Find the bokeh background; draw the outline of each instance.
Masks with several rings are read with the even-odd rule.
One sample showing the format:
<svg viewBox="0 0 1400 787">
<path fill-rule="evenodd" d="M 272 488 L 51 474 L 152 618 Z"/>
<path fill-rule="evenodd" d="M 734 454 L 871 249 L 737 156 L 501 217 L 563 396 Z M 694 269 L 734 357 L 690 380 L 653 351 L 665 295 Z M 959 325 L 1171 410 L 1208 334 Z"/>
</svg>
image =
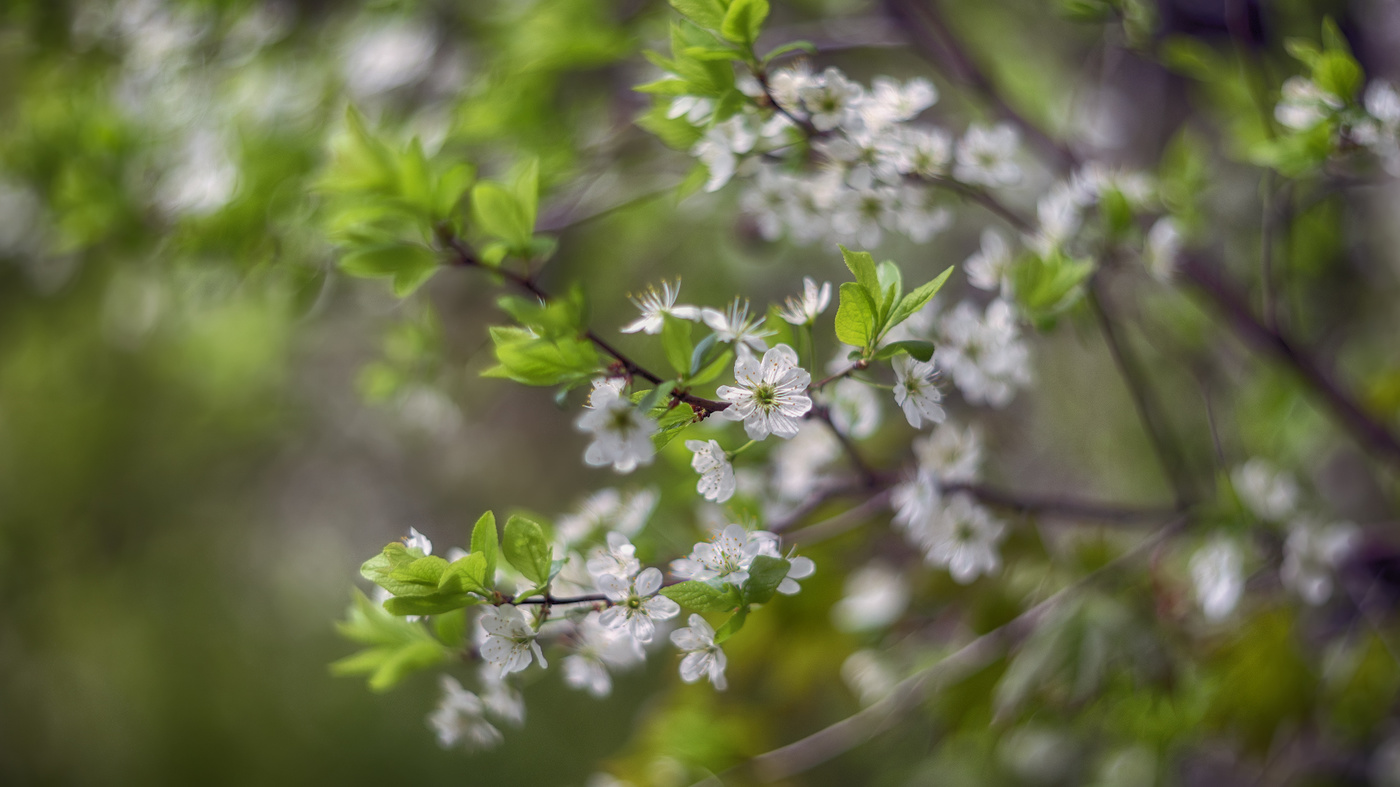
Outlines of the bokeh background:
<svg viewBox="0 0 1400 787">
<path fill-rule="evenodd" d="M 655 76 L 640 50 L 663 46 L 672 11 L 655 0 L 498 0 L 348 3 L 193 0 L 9 0 L 0 4 L 0 781 L 9 784 L 580 784 L 603 766 L 662 784 L 787 743 L 861 707 L 839 668 L 856 649 L 938 636 L 939 613 L 957 590 L 945 577 L 915 569 L 912 617 L 886 636 L 839 631 L 830 621 L 846 572 L 873 556 L 909 561 L 880 525 L 815 549 L 819 572 L 781 616 L 756 616 L 731 649 L 731 692 L 680 684 L 666 655 L 625 677 L 606 701 L 564 689 L 556 670 L 526 686 L 529 722 L 497 751 L 475 755 L 438 749 L 425 722 L 438 688 L 425 674 L 382 696 L 326 667 L 355 648 L 334 633 L 363 560 L 414 526 L 445 547 L 463 543 L 481 510 L 528 511 L 547 521 L 603 485 L 661 490 L 650 549 L 658 559 L 683 552 L 700 531 L 688 503 L 688 454 L 673 445 L 655 466 L 624 480 L 580 462 L 585 441 L 551 393 L 477 376 L 491 361 L 485 326 L 503 321 L 486 278 L 458 270 L 437 276 L 416 298 L 400 303 L 377 283 L 343 279 L 319 221 L 315 182 L 351 103 L 390 137 L 453 152 L 495 174 L 526 153 L 541 156 L 546 183 L 542 224 L 562 240 L 545 282 L 582 282 L 605 335 L 632 318 L 627 295 L 662 277 L 684 276 L 686 300 L 719 307 L 738 293 L 762 303 L 796 292 L 803 274 L 837 282 L 845 277 L 836 249 L 768 244 L 735 212 L 733 192 L 673 199 L 691 161 L 631 124 L 647 102 L 630 88 Z M 1209 150 L 1226 146 L 1230 87 L 1203 87 L 1103 41 L 1102 29 L 1066 20 L 1062 3 L 944 2 L 973 49 L 1028 115 L 1107 158 L 1155 172 L 1163 148 L 1189 117 Z M 1341 514 L 1369 524 L 1389 519 L 1384 480 L 1282 374 L 1256 363 L 1207 324 L 1192 299 L 1164 291 L 1141 304 L 1139 343 L 1195 463 L 1216 462 L 1203 395 L 1231 462 L 1259 453 L 1307 461 L 1308 482 Z M 1160 503 L 1168 494 L 1102 341 L 1082 314 L 1034 341 L 1036 389 L 985 423 L 994 481 L 1131 503 Z M 1325 199 L 1298 221 L 1289 267 L 1300 329 L 1333 347 L 1379 408 L 1400 405 L 1394 349 L 1396 264 L 1392 191 L 1380 187 Z M 1051 750 L 1090 762 L 1096 729 L 1051 714 L 1028 726 L 993 722 L 986 701 L 997 676 L 983 675 L 925 715 L 802 779 L 813 784 L 1037 783 Z M 1400 6 L 1392 2 L 1169 2 L 1160 3 L 1157 36 L 1193 35 L 1227 64 L 1240 43 L 1262 59 L 1275 87 L 1291 67 L 1279 48 L 1283 35 L 1314 35 L 1323 12 L 1337 16 L 1368 72 L 1388 74 L 1400 49 Z M 793 0 L 776 4 L 766 40 L 810 39 L 853 77 L 929 75 L 942 90 L 938 119 L 958 127 L 982 111 L 913 51 L 881 2 Z M 1208 220 L 1229 247 L 1255 254 L 1258 174 L 1220 158 L 1210 173 Z M 972 253 L 985 217 L 962 214 L 952 230 L 924 248 L 893 240 L 879 250 L 921 281 Z M 1153 332 L 1162 326 L 1233 371 L 1213 376 L 1158 349 Z M 910 435 L 891 406 L 871 452 L 889 467 L 902 460 Z M 1356 710 L 1363 737 L 1379 739 L 1399 677 L 1389 668 L 1377 680 L 1379 709 Z M 988 626 L 1014 613 L 1016 581 L 982 591 L 972 606 Z M 1312 699 L 1281 674 L 1261 729 Z M 1046 555 L 1059 535 L 1023 536 L 1022 550 Z M 1060 770 L 1062 783 L 1085 783 L 1089 764 Z M 1072 733 L 1047 750 L 1044 729 Z M 1207 753 L 1219 725 L 1201 730 Z"/>
</svg>

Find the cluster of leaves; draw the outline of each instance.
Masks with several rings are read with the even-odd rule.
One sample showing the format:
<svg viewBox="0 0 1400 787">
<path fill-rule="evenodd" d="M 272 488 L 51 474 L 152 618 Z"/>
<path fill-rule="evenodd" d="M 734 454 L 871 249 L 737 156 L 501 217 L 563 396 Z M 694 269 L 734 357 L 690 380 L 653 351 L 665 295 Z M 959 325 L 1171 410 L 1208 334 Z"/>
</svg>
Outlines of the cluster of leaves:
<svg viewBox="0 0 1400 787">
<path fill-rule="evenodd" d="M 836 339 L 857 348 L 851 357 L 866 360 L 884 360 L 905 352 L 920 361 L 930 361 L 935 348 L 931 342 L 916 340 L 893 342 L 882 346 L 881 341 L 890 331 L 926 306 L 946 282 L 954 268 L 945 269 L 939 276 L 908 293 L 903 292 L 902 274 L 892 261 L 884 261 L 877 266 L 869 252 L 854 252 L 842 247 L 843 259 L 856 281 L 842 283 L 839 288 L 839 303 L 835 319 Z"/>
</svg>

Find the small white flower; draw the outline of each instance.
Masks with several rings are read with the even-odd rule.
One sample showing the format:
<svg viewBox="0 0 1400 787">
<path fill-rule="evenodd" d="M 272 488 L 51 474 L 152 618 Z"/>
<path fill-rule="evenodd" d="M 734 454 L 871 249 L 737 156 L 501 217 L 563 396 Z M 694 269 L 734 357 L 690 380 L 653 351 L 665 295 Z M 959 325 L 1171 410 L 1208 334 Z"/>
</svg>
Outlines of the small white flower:
<svg viewBox="0 0 1400 787">
<path fill-rule="evenodd" d="M 705 97 L 682 95 L 674 98 L 666 113 L 666 118 L 673 119 L 683 117 L 693 125 L 700 126 L 704 125 L 712 113 L 714 105 L 712 99 Z"/>
<path fill-rule="evenodd" d="M 982 233 L 980 249 L 966 260 L 965 268 L 970 284 L 979 289 L 996 292 L 1006 296 L 1010 290 L 1010 274 L 1013 257 L 1011 248 L 1003 235 L 994 229 L 988 228 Z"/>
<path fill-rule="evenodd" d="M 706 499 L 718 503 L 722 503 L 730 499 L 736 490 L 737 486 L 733 467 L 726 453 L 716 440 L 689 440 L 684 444 L 693 454 L 691 465 L 701 476 L 696 489 Z"/>
<path fill-rule="evenodd" d="M 779 499 L 787 501 L 803 500 L 814 491 L 822 467 L 836 459 L 841 453 L 840 441 L 824 425 L 805 422 L 794 438 L 779 445 L 772 453 L 773 483 Z"/>
<path fill-rule="evenodd" d="M 1231 476 L 1235 489 L 1243 504 L 1260 519 L 1276 522 L 1284 521 L 1295 512 L 1299 496 L 1297 484 L 1291 475 L 1276 470 L 1266 461 L 1256 456 L 1237 468 Z"/>
<path fill-rule="evenodd" d="M 598 576 L 598 586 L 614 604 L 600 614 L 599 621 L 603 626 L 613 629 L 626 629 L 639 643 L 651 642 L 655 632 L 655 621 L 668 619 L 677 615 L 681 609 L 677 603 L 663 596 L 656 595 L 662 585 L 662 574 L 658 568 L 646 568 L 631 581 L 612 575 Z"/>
<path fill-rule="evenodd" d="M 829 282 L 824 283 L 819 287 L 811 277 L 803 277 L 804 292 L 800 298 L 790 297 L 786 299 L 786 306 L 779 314 L 787 322 L 795 326 L 807 325 L 815 322 L 816 318 L 824 312 L 830 303 L 832 288 Z"/>
<path fill-rule="evenodd" d="M 953 156 L 953 144 L 948 134 L 940 129 L 907 128 L 897 135 L 887 135 L 881 139 L 894 146 L 889 152 L 901 173 L 914 175 L 925 178 L 933 178 L 946 175 Z"/>
<path fill-rule="evenodd" d="M 705 324 L 717 334 L 719 342 L 733 343 L 739 355 L 743 356 L 750 351 L 764 352 L 768 349 L 764 338 L 770 336 L 773 332 L 762 330 L 764 318 L 756 316 L 751 319 L 749 315 L 749 303 L 736 297 L 725 313 L 712 308 L 702 308 L 701 317 Z"/>
<path fill-rule="evenodd" d="M 671 572 L 678 577 L 687 580 L 707 581 L 713 579 L 740 586 L 749 578 L 749 570 L 755 557 L 763 553 L 767 545 L 771 544 L 771 534 L 760 532 L 751 533 L 740 524 L 732 524 L 715 533 L 711 541 L 696 543 L 688 557 L 671 561 Z"/>
<path fill-rule="evenodd" d="M 1017 389 L 1030 383 L 1029 348 L 1021 339 L 1014 308 L 1008 301 L 998 298 L 989 305 L 984 315 L 979 315 L 975 306 L 968 302 L 963 302 L 940 321 L 941 342 L 936 350 L 935 362 L 939 369 L 948 373 L 964 396 L 971 403 L 983 403 L 1000 408 L 1009 404 Z"/>
<path fill-rule="evenodd" d="M 1148 234 L 1142 258 L 1144 266 L 1152 277 L 1163 282 L 1169 282 L 1175 273 L 1182 244 L 1180 231 L 1175 221 L 1169 217 L 1164 217 L 1155 222 Z"/>
<path fill-rule="evenodd" d="M 815 563 L 809 558 L 801 556 L 787 558 L 790 564 L 788 572 L 777 588 L 777 592 L 786 595 L 796 595 L 800 590 L 799 580 L 807 579 L 815 573 Z"/>
<path fill-rule="evenodd" d="M 1068 184 L 1058 183 L 1037 203 L 1038 226 L 1035 234 L 1027 243 L 1042 257 L 1050 257 L 1067 245 L 1080 229 L 1082 207 L 1079 196 Z"/>
<path fill-rule="evenodd" d="M 910 80 L 902 86 L 892 78 L 881 76 L 872 80 L 872 91 L 860 108 L 860 113 L 868 129 L 877 130 L 891 124 L 910 120 L 935 103 L 938 97 L 937 89 L 926 79 L 918 78 Z"/>
<path fill-rule="evenodd" d="M 647 522 L 656 504 L 658 496 L 654 489 L 644 489 L 631 492 L 625 496 L 616 489 L 605 488 L 584 499 L 574 512 L 560 516 L 556 522 L 555 531 L 562 552 L 586 539 L 599 529 L 615 530 L 629 537 L 636 535 Z"/>
<path fill-rule="evenodd" d="M 982 574 L 991 575 L 1000 570 L 1001 562 L 998 546 L 1005 533 L 1004 525 L 964 492 L 952 496 L 942 512 L 926 546 L 925 558 L 930 564 L 947 567 L 952 578 L 960 584 L 967 584 Z"/>
<path fill-rule="evenodd" d="M 1007 124 L 999 124 L 991 128 L 973 124 L 957 145 L 953 175 L 959 181 L 970 184 L 992 187 L 1012 185 L 1020 180 L 1021 170 L 1014 160 L 1019 146 L 1019 136 L 1015 128 Z"/>
<path fill-rule="evenodd" d="M 1300 520 L 1293 523 L 1285 544 L 1285 554 L 1281 572 L 1282 581 L 1312 606 L 1322 604 L 1330 598 L 1334 587 L 1333 571 L 1357 544 L 1359 529 L 1348 521 L 1324 526 L 1313 520 Z"/>
<path fill-rule="evenodd" d="M 1367 87 L 1364 96 L 1364 106 L 1370 115 L 1392 133 L 1400 126 L 1400 91 L 1397 91 L 1394 85 L 1383 80 L 1373 80 Z"/>
<path fill-rule="evenodd" d="M 640 298 L 632 297 L 632 301 L 641 312 L 641 317 L 621 329 L 622 333 L 634 333 L 640 331 L 653 335 L 660 333 L 664 326 L 664 317 L 668 315 L 678 319 L 693 321 L 699 320 L 701 311 L 698 307 L 685 305 L 676 305 L 681 281 L 677 280 L 674 285 L 665 281 L 661 282 L 663 291 L 659 292 L 650 285 Z"/>
<path fill-rule="evenodd" d="M 542 668 L 548 667 L 536 638 L 538 633 L 527 623 L 518 609 L 510 604 L 488 609 L 480 619 L 480 624 L 488 635 L 480 648 L 482 658 L 493 665 L 497 665 L 502 676 L 526 669 L 532 661 L 532 652 Z"/>
<path fill-rule="evenodd" d="M 850 125 L 852 121 L 859 119 L 856 110 L 865 92 L 860 85 L 850 81 L 835 67 L 828 67 L 824 72 L 798 91 L 805 109 L 809 112 L 812 125 L 819 131 L 829 131 L 839 126 Z"/>
<path fill-rule="evenodd" d="M 882 628 L 897 620 L 907 607 L 910 595 L 908 586 L 900 572 L 881 562 L 872 562 L 848 576 L 845 583 L 844 596 L 832 609 L 832 616 L 837 628 L 850 633 Z"/>
<path fill-rule="evenodd" d="M 411 527 L 408 536 L 403 537 L 403 542 L 406 548 L 410 550 L 417 549 L 425 556 L 431 555 L 433 550 L 433 545 L 431 541 L 428 537 Z"/>
<path fill-rule="evenodd" d="M 435 732 L 439 745 L 444 749 L 460 744 L 469 751 L 494 748 L 504 741 L 500 731 L 483 717 L 483 704 L 475 694 L 464 689 L 458 680 L 444 674 L 439 681 L 444 694 L 437 707 L 428 717 L 429 723 Z"/>
<path fill-rule="evenodd" d="M 832 423 L 841 433 L 857 439 L 869 437 L 879 427 L 882 417 L 879 397 L 871 387 L 857 380 L 850 378 L 843 378 L 832 386 L 828 408 Z"/>
<path fill-rule="evenodd" d="M 589 574 L 595 578 L 607 574 L 629 579 L 640 570 L 640 563 L 635 556 L 635 547 L 624 534 L 611 530 L 606 537 L 607 548 L 596 548 L 585 564 Z"/>
<path fill-rule="evenodd" d="M 724 674 L 727 661 L 722 648 L 714 642 L 715 631 L 699 614 L 690 614 L 688 628 L 681 628 L 671 633 L 670 638 L 677 648 L 687 653 L 680 663 L 680 674 L 684 682 L 692 683 L 707 676 L 717 690 L 723 690 L 728 686 Z"/>
<path fill-rule="evenodd" d="M 599 621 L 599 613 L 595 611 L 589 613 L 575 624 L 575 644 L 572 653 L 563 659 L 562 668 L 566 684 L 573 688 L 587 691 L 594 696 L 601 698 L 610 694 L 612 686 L 611 670 L 626 669 L 642 662 L 645 657 L 639 642 L 625 633 L 604 627 Z"/>
<path fill-rule="evenodd" d="M 1191 557 L 1189 565 L 1197 600 L 1207 618 L 1213 620 L 1223 619 L 1236 607 L 1244 591 L 1243 558 L 1239 545 L 1229 538 L 1217 536 L 1196 551 Z"/>
<path fill-rule="evenodd" d="M 710 174 L 704 190 L 711 192 L 719 190 L 732 178 L 738 163 L 738 156 L 752 151 L 759 136 L 749 128 L 743 115 L 736 115 L 711 128 L 699 142 L 692 148 L 691 153 L 705 164 Z"/>
<path fill-rule="evenodd" d="M 1307 78 L 1295 75 L 1285 81 L 1281 90 L 1281 98 L 1275 109 L 1275 117 L 1282 125 L 1299 130 L 1306 130 L 1315 126 L 1331 114 L 1345 105 L 1341 98 L 1325 90 Z"/>
<path fill-rule="evenodd" d="M 612 465 L 616 472 L 629 473 L 639 465 L 649 464 L 655 455 L 651 436 L 657 429 L 656 424 L 629 401 L 612 384 L 595 387 L 589 399 L 587 411 L 578 418 L 576 424 L 579 430 L 592 433 L 593 441 L 586 449 L 584 457 L 586 463 L 592 466 Z"/>
<path fill-rule="evenodd" d="M 814 84 L 814 77 L 806 60 L 799 60 L 791 66 L 778 69 L 772 72 L 768 80 L 770 93 L 779 106 L 795 114 L 804 114 L 801 104 L 801 91 Z"/>
<path fill-rule="evenodd" d="M 506 682 L 503 675 L 487 663 L 481 668 L 480 675 L 482 686 L 481 700 L 487 712 L 501 721 L 517 727 L 524 724 L 526 711 L 523 696 Z"/>
<path fill-rule="evenodd" d="M 894 487 L 891 494 L 891 502 L 896 512 L 892 523 L 901 530 L 910 542 L 921 547 L 929 543 L 934 531 L 942 501 L 941 490 L 936 476 L 921 468 L 912 480 L 906 481 Z"/>
<path fill-rule="evenodd" d="M 893 359 L 892 363 L 896 379 L 893 393 L 897 404 L 901 407 L 910 425 L 918 430 L 926 423 L 933 424 L 944 422 L 946 414 L 940 403 L 943 395 L 936 385 L 938 371 L 932 362 L 920 362 L 909 356 L 900 354 Z"/>
<path fill-rule="evenodd" d="M 962 429 L 951 423 L 945 423 L 935 428 L 927 437 L 914 442 L 914 449 L 921 471 L 927 472 L 942 483 L 972 482 L 978 480 L 982 454 L 982 444 L 980 432 L 975 425 Z"/>
<path fill-rule="evenodd" d="M 736 386 L 720 386 L 717 390 L 718 397 L 731 403 L 720 415 L 726 419 L 744 422 L 746 432 L 751 439 L 761 440 L 772 434 L 782 438 L 790 438 L 797 434 L 801 418 L 811 409 L 812 401 L 805 393 L 811 381 L 810 374 L 799 367 L 797 353 L 786 345 L 777 345 L 765 353 L 761 362 L 750 356 L 740 356 L 735 363 Z"/>
<path fill-rule="evenodd" d="M 952 213 L 939 202 L 933 190 L 904 184 L 898 191 L 894 206 L 893 226 L 916 243 L 926 243 L 949 226 L 952 220 Z M 885 214 L 881 219 L 889 226 L 891 217 Z"/>
</svg>

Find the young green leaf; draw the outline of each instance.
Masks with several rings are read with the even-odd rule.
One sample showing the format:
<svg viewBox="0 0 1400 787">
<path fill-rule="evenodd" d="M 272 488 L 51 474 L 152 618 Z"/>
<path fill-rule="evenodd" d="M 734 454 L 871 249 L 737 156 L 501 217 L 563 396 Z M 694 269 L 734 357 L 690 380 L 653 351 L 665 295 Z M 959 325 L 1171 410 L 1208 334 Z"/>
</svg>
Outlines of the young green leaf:
<svg viewBox="0 0 1400 787">
<path fill-rule="evenodd" d="M 520 248 L 527 246 L 533 236 L 533 217 L 518 200 L 515 194 L 498 183 L 480 182 L 473 187 L 471 194 L 473 220 L 482 232 L 506 241 L 511 247 Z"/>
<path fill-rule="evenodd" d="M 841 245 L 844 262 L 862 288 L 869 294 L 873 306 L 878 306 L 878 301 L 882 296 L 882 292 L 875 263 L 871 254 L 867 252 L 854 252 Z"/>
<path fill-rule="evenodd" d="M 787 575 L 791 565 L 787 560 L 762 555 L 755 557 L 749 572 L 749 577 L 744 584 L 742 590 L 747 603 L 765 603 L 772 598 L 778 586 Z"/>
<path fill-rule="evenodd" d="M 742 606 L 716 631 L 715 640 L 715 644 L 720 644 L 730 638 L 742 628 L 746 620 L 749 610 L 747 606 Z"/>
<path fill-rule="evenodd" d="M 817 48 L 812 42 L 804 40 L 799 40 L 784 44 L 775 48 L 764 55 L 761 62 L 765 65 L 769 64 L 775 59 L 793 51 L 802 51 L 812 55 L 817 54 Z"/>
<path fill-rule="evenodd" d="M 533 237 L 538 212 L 539 194 L 539 158 L 530 157 L 518 165 L 512 181 L 512 190 L 524 223 L 524 245 L 528 245 L 529 240 Z"/>
<path fill-rule="evenodd" d="M 487 587 L 493 587 L 499 552 L 499 540 L 494 513 L 488 510 L 478 519 L 473 528 L 471 536 L 470 549 L 471 554 L 483 555 L 484 567 L 483 581 Z"/>
<path fill-rule="evenodd" d="M 524 576 L 539 585 L 543 585 L 548 582 L 552 556 L 552 550 L 539 524 L 519 516 L 512 515 L 506 524 L 502 546 L 505 559 Z"/>
<path fill-rule="evenodd" d="M 835 319 L 835 331 L 839 341 L 861 348 L 869 348 L 878 332 L 876 308 L 868 291 L 857 282 L 842 283 L 839 289 L 839 304 Z"/>
<path fill-rule="evenodd" d="M 450 612 L 484 602 L 481 598 L 463 593 L 436 593 L 426 596 L 403 596 L 391 598 L 384 602 L 384 608 L 393 615 L 404 616 L 436 615 Z"/>
<path fill-rule="evenodd" d="M 936 278 L 917 288 L 905 296 L 894 309 L 885 327 L 886 331 L 901 323 L 922 309 L 937 293 L 947 281 L 953 270 L 950 266 Z"/>
<path fill-rule="evenodd" d="M 693 323 L 687 320 L 679 319 L 668 314 L 663 316 L 664 324 L 662 332 L 662 342 L 667 359 L 677 372 L 684 375 L 690 371 L 691 365 L 691 357 L 694 349 L 691 339 Z"/>
<path fill-rule="evenodd" d="M 886 360 L 902 353 L 906 353 L 921 362 L 927 362 L 932 358 L 936 348 L 932 342 L 918 340 L 904 340 L 883 345 L 873 356 L 871 360 Z"/>
<path fill-rule="evenodd" d="M 764 22 L 770 10 L 768 0 L 732 0 L 720 27 L 721 33 L 728 40 L 751 47 L 758 37 Z"/>
<path fill-rule="evenodd" d="M 440 577 L 437 587 L 438 591 L 444 593 L 476 593 L 483 596 L 490 595 L 493 583 L 494 577 L 488 577 L 485 554 L 474 552 L 451 563 Z"/>
<path fill-rule="evenodd" d="M 737 607 L 737 601 L 732 593 L 705 582 L 688 581 L 663 588 L 660 593 L 683 607 L 698 612 L 726 612 Z"/>
</svg>

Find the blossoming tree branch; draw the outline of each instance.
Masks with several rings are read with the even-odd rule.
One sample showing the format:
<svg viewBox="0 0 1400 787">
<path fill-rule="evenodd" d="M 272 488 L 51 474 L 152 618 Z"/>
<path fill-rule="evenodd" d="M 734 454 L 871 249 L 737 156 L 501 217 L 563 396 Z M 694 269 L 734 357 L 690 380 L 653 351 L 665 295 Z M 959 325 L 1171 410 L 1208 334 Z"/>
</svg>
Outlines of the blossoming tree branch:
<svg viewBox="0 0 1400 787">
<path fill-rule="evenodd" d="M 857 527 L 893 527 L 909 555 L 960 585 L 1000 581 L 1024 550 L 1007 539 L 1030 521 L 1141 530 L 1141 541 L 1075 576 L 1052 572 L 1041 589 L 1009 588 L 1019 612 L 949 656 L 981 667 L 995 656 L 1016 653 L 994 688 L 998 711 L 1010 713 L 1061 667 L 1047 643 L 1085 636 L 1089 586 L 1149 571 L 1180 574 L 1195 611 L 1172 613 L 1182 627 L 1230 620 L 1268 571 L 1286 596 L 1315 607 L 1337 597 L 1336 571 L 1357 548 L 1359 528 L 1334 516 L 1269 457 L 1247 457 L 1212 468 L 1193 466 L 1110 284 L 1155 292 L 1183 286 L 1206 306 L 1213 331 L 1238 335 L 1243 347 L 1291 370 L 1343 430 L 1384 463 L 1400 460 L 1395 433 L 1319 357 L 1236 290 L 1183 183 L 1203 175 L 1192 152 L 1159 175 L 1084 158 L 1011 108 L 933 7 L 888 3 L 947 75 L 987 104 L 994 121 L 954 128 L 937 121 L 938 92 L 930 78 L 853 80 L 802 40 L 761 51 L 768 0 L 675 0 L 668 54 L 647 52 L 657 78 L 635 87 L 652 103 L 636 124 L 696 162 L 679 193 L 736 191 L 738 209 L 764 239 L 810 246 L 810 259 L 845 263 L 844 280 L 795 274 L 787 301 L 760 307 L 742 292 L 722 304 L 688 302 L 680 277 L 631 284 L 636 317 L 620 327 L 592 324 L 585 285 L 546 291 L 541 276 L 559 240 L 540 228 L 540 164 L 530 159 L 483 179 L 472 163 L 387 142 L 352 109 L 321 187 L 344 274 L 388 279 L 403 299 L 434 275 L 470 276 L 501 287 L 496 304 L 510 320 L 488 331 L 496 362 L 484 376 L 554 390 L 574 421 L 580 461 L 622 476 L 651 465 L 674 442 L 690 453 L 695 521 L 652 522 L 655 490 L 604 488 L 552 523 L 482 513 L 464 547 L 442 551 L 416 530 L 368 558 L 361 570 L 371 595 L 359 594 L 341 631 L 364 648 L 333 665 L 383 691 L 416 671 L 439 672 L 443 697 L 430 722 L 443 747 L 490 748 L 526 716 L 517 680 L 555 664 L 567 686 L 603 697 L 615 677 L 650 658 L 670 660 L 682 681 L 728 688 L 726 646 L 754 616 L 776 615 L 816 572 L 850 572 L 834 617 L 857 629 L 891 626 L 904 615 L 898 567 L 878 560 L 861 567 L 817 564 L 795 550 Z M 977 419 L 1034 393 L 1036 337 L 1066 332 L 1077 316 L 1089 314 L 1171 494 L 1152 507 L 984 483 L 983 467 L 998 460 Z M 1289 78 L 1270 114 L 1278 130 L 1249 154 L 1256 165 L 1298 180 L 1329 165 L 1397 169 L 1400 93 L 1379 79 L 1366 83 L 1341 34 L 1329 24 L 1320 40 L 1292 46 L 1303 73 Z M 754 761 L 764 779 L 790 776 L 874 734 L 854 719 Z M 925 279 L 926 261 L 878 261 L 868 250 L 897 235 L 941 261 L 940 234 L 957 222 L 978 228 L 980 249 Z M 895 686 L 926 692 L 937 665 L 890 680 L 878 654 L 864 650 L 847 663 L 855 684 L 872 686 L 885 720 L 912 707 Z M 905 461 L 881 466 L 868 448 L 888 411 L 904 422 Z M 701 536 L 685 554 L 663 554 L 644 534 L 654 529 Z M 971 293 L 954 304 L 938 294 L 957 276 Z M 664 357 L 666 368 L 647 368 L 637 357 Z"/>
</svg>

